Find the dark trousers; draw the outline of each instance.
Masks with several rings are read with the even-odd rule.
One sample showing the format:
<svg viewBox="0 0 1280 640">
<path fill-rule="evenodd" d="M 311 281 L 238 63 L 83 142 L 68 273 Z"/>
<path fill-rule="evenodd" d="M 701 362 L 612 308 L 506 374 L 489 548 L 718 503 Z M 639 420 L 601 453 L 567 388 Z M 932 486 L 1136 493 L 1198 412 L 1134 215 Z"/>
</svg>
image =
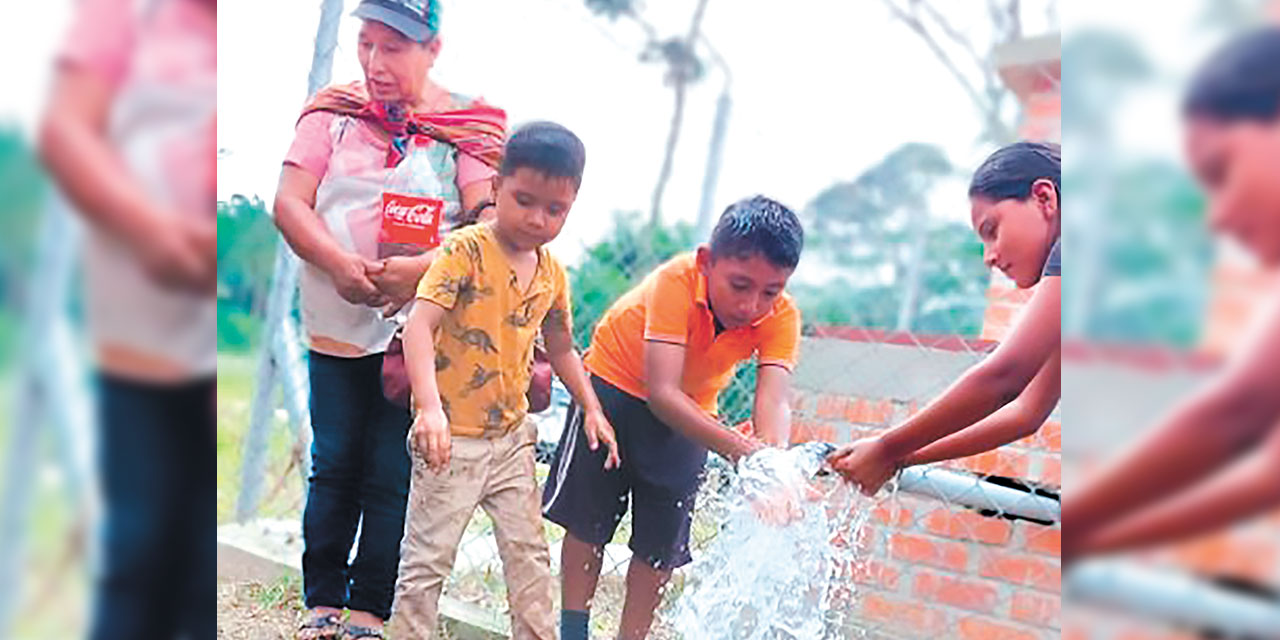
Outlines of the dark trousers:
<svg viewBox="0 0 1280 640">
<path fill-rule="evenodd" d="M 342 358 L 311 352 L 309 360 L 313 468 L 303 519 L 304 544 L 303 567 L 306 607 L 335 607 L 368 612 L 386 619 L 390 616 L 403 534 L 411 465 L 405 444 L 411 420 L 409 411 L 386 400 L 381 390 L 381 354 L 357 358 Z M 359 525 L 360 536 L 356 558 L 348 562 Z"/>
<path fill-rule="evenodd" d="M 89 637 L 94 640 L 153 638 L 215 638 L 216 630 L 216 381 L 212 378 L 176 385 L 146 384 L 104 375 L 100 376 L 99 424 L 101 431 L 99 467 L 104 503 L 102 565 L 95 594 L 95 605 Z"/>
</svg>

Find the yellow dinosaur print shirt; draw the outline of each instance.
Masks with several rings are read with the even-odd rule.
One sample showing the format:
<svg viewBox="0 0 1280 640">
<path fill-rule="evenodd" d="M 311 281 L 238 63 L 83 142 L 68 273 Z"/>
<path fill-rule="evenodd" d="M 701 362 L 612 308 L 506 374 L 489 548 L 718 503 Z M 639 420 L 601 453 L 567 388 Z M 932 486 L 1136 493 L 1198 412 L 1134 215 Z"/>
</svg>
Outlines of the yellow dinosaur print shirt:
<svg viewBox="0 0 1280 640">
<path fill-rule="evenodd" d="M 521 291 L 515 273 L 497 241 L 491 224 L 479 224 L 452 232 L 417 287 L 417 297 L 447 309 L 435 337 L 437 381 L 442 402 L 453 436 L 497 438 L 520 424 L 528 413 L 527 394 L 535 340 L 544 323 L 571 326 L 569 287 L 565 269 L 544 246 L 538 249 L 539 263 L 527 290 Z"/>
</svg>

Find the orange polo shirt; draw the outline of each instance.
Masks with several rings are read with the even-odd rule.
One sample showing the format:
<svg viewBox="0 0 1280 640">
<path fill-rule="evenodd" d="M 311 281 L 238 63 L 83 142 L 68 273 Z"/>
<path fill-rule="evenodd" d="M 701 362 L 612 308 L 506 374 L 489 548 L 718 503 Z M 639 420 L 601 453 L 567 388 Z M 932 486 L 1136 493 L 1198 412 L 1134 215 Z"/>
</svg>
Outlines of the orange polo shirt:
<svg viewBox="0 0 1280 640">
<path fill-rule="evenodd" d="M 613 305 L 599 322 L 594 332 L 591 347 L 584 360 L 587 370 L 629 394 L 647 400 L 648 392 L 645 380 L 644 355 L 645 342 L 651 340 L 685 345 L 686 351 L 681 389 L 713 416 L 717 411 L 717 396 L 730 384 L 736 365 L 756 354 L 761 365 L 777 365 L 793 370 L 797 361 L 801 324 L 800 313 L 791 297 L 785 293 L 779 296 L 767 314 L 749 326 L 724 331 L 716 335 L 714 319 L 708 303 L 705 276 L 697 269 L 694 253 L 679 255 L 658 268 Z"/>
</svg>

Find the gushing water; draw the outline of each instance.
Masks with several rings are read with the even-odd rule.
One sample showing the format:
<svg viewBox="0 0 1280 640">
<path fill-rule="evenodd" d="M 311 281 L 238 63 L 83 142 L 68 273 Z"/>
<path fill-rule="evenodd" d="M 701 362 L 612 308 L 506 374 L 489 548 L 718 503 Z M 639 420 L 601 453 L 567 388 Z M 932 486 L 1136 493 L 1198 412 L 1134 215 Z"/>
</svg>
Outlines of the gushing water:
<svg viewBox="0 0 1280 640">
<path fill-rule="evenodd" d="M 853 608 L 852 571 L 864 555 L 858 545 L 860 531 L 868 519 L 870 502 L 849 485 L 833 475 L 819 476 L 830 446 L 812 442 L 786 450 L 767 448 L 742 461 L 723 492 L 722 524 L 716 537 L 691 566 L 685 588 L 674 607 L 673 626 L 687 640 L 817 640 L 856 634 L 845 618 Z"/>
</svg>

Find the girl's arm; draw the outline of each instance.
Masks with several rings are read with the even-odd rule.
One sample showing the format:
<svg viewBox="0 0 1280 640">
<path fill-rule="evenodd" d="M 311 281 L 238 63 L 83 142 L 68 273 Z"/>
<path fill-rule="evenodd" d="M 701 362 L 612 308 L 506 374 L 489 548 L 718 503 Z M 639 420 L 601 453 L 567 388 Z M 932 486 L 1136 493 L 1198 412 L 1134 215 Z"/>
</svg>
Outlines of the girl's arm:
<svg viewBox="0 0 1280 640">
<path fill-rule="evenodd" d="M 1061 359 L 1060 352 L 1053 354 L 1018 398 L 976 424 L 926 446 L 909 455 L 903 463 L 908 466 L 931 463 L 979 454 L 1032 435 L 1036 432 L 1052 412 L 1060 399 Z"/>
<path fill-rule="evenodd" d="M 1280 507 L 1280 430 L 1276 430 L 1263 448 L 1244 457 L 1206 482 L 1099 529 L 1093 534 L 1082 540 L 1074 550 L 1074 556 L 1109 553 L 1166 543 L 1214 531 L 1233 523 Z"/>
<path fill-rule="evenodd" d="M 1226 369 L 1198 393 L 1182 403 L 1146 435 L 1063 497 L 1063 520 L 1071 525 L 1065 529 L 1064 545 L 1080 544 L 1096 531 L 1131 512 L 1176 493 L 1201 480 L 1261 440 L 1280 418 L 1280 394 L 1276 390 L 1276 381 L 1280 379 L 1280 304 L 1276 304 L 1250 339 L 1246 340 Z"/>
<path fill-rule="evenodd" d="M 1060 277 L 1045 277 L 1037 286 L 1020 319 L 1006 340 L 1002 341 L 992 354 L 966 372 L 940 396 L 915 415 L 881 436 L 889 456 L 896 460 L 901 460 L 926 445 L 982 420 L 1018 397 L 1060 348 Z"/>
</svg>

